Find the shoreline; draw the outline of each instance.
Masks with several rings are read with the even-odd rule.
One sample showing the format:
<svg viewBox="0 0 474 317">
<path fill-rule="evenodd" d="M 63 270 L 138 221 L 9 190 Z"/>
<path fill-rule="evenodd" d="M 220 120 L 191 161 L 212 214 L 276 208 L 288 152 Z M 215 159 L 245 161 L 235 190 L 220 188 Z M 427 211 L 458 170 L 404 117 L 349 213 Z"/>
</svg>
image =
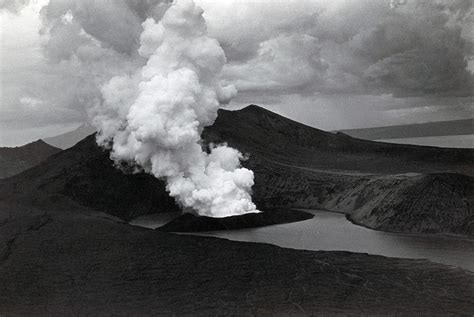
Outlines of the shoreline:
<svg viewBox="0 0 474 317">
<path fill-rule="evenodd" d="M 474 242 L 474 236 L 465 235 L 461 234 L 449 233 L 448 232 L 444 233 L 443 232 L 437 233 L 412 232 L 395 231 L 389 230 L 384 230 L 376 228 L 371 227 L 364 224 L 356 221 L 350 217 L 350 213 L 339 211 L 321 208 L 317 209 L 299 208 L 290 208 L 292 209 L 304 211 L 308 212 L 315 211 L 322 211 L 345 215 L 346 219 L 353 224 L 361 227 L 379 232 L 388 233 L 392 233 L 402 235 L 412 236 L 443 237 L 463 240 L 472 241 Z"/>
</svg>

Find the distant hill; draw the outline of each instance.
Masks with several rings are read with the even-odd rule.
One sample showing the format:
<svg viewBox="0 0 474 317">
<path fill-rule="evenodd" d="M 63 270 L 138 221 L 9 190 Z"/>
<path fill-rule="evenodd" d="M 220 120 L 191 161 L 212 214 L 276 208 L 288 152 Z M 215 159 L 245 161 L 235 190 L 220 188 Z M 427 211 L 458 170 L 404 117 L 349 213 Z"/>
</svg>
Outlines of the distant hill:
<svg viewBox="0 0 474 317">
<path fill-rule="evenodd" d="M 457 148 L 474 148 L 474 134 L 470 134 L 466 135 L 458 135 L 436 136 L 423 137 L 405 138 L 382 139 L 376 140 L 379 142 L 384 142 L 402 144 L 408 144 L 426 146 L 446 147 Z"/>
<path fill-rule="evenodd" d="M 19 173 L 36 165 L 48 157 L 61 151 L 61 150 L 46 143 L 42 140 L 37 140 L 37 141 L 18 147 L 0 147 L 0 178 L 5 178 Z"/>
<path fill-rule="evenodd" d="M 74 130 L 68 132 L 57 136 L 46 138 L 43 140 L 47 143 L 53 146 L 57 147 L 61 149 L 65 149 L 69 148 L 89 135 L 95 132 L 94 128 L 90 125 L 86 123 L 87 124 L 83 124 Z"/>
<path fill-rule="evenodd" d="M 369 140 L 397 139 L 408 138 L 436 136 L 459 135 L 465 135 L 474 134 L 474 118 L 466 119 L 449 121 L 431 122 L 427 123 L 380 127 L 356 129 L 340 130 L 338 131 L 353 137 Z"/>
<path fill-rule="evenodd" d="M 255 171 L 255 185 L 253 189 L 253 198 L 260 210 L 272 210 L 277 207 L 323 209 L 345 212 L 353 221 L 363 225 L 382 230 L 408 232 L 451 232 L 465 234 L 474 234 L 474 215 L 471 207 L 474 203 L 472 162 L 474 157 L 474 150 L 428 147 L 382 143 L 356 139 L 341 133 L 336 134 L 312 128 L 283 117 L 257 106 L 250 106 L 238 111 L 219 110 L 219 115 L 214 125 L 205 129 L 203 135 L 205 142 L 221 143 L 226 142 L 250 156 L 243 164 Z M 55 206 L 62 210 L 71 203 L 104 212 L 128 220 L 150 213 L 175 211 L 179 209 L 165 191 L 165 183 L 146 174 L 125 174 L 114 167 L 107 151 L 100 149 L 95 142 L 95 136 L 91 135 L 74 146 L 48 159 L 39 165 L 12 178 L 0 182 L 0 201 L 21 201 L 48 208 Z"/>
<path fill-rule="evenodd" d="M 294 166 L 331 171 L 386 174 L 413 172 L 426 172 L 455 171 L 463 173 L 474 174 L 472 167 L 472 161 L 474 157 L 474 150 L 468 149 L 456 149 L 382 143 L 354 138 L 342 133 L 332 133 L 313 128 L 286 118 L 263 108 L 252 105 L 238 111 L 230 111 L 220 110 L 219 115 L 213 126 L 206 128 L 203 133 L 203 138 L 214 143 L 226 142 L 232 146 L 252 155 L 280 165 Z"/>
</svg>

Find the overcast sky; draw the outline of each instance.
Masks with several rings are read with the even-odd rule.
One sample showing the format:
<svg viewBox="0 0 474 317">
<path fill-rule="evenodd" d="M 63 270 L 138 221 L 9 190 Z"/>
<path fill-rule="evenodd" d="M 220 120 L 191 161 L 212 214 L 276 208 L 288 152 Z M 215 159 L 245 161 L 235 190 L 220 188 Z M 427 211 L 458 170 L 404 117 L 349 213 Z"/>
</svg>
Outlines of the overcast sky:
<svg viewBox="0 0 474 317">
<path fill-rule="evenodd" d="M 218 39 L 226 54 L 228 62 L 222 74 L 222 83 L 235 85 L 240 92 L 228 107 L 234 109 L 254 103 L 309 125 L 328 130 L 389 125 L 473 117 L 473 82 L 474 18 L 471 0 L 421 0 L 261 1 L 217 1 L 195 0 L 203 8 L 210 35 Z M 45 1 L 1 0 L 0 101 L 0 146 L 20 145 L 32 140 L 65 132 L 88 120 L 86 108 L 101 99 L 100 86 L 115 75 L 134 71 L 144 63 L 137 52 L 145 19 L 149 17 L 159 20 L 170 4 L 157 0 L 57 0 Z"/>
</svg>

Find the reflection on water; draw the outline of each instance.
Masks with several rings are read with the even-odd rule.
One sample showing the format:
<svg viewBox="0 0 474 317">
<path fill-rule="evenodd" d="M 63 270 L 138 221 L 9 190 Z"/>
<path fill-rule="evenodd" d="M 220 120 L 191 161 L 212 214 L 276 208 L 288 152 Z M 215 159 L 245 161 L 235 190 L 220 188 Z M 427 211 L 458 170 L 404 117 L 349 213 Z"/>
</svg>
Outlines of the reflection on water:
<svg viewBox="0 0 474 317">
<path fill-rule="evenodd" d="M 339 250 L 375 254 L 393 257 L 414 258 L 424 258 L 432 261 L 462 267 L 474 271 L 474 240 L 436 235 L 423 235 L 390 233 L 373 230 L 353 224 L 347 220 L 343 214 L 323 211 L 310 211 L 316 216 L 312 219 L 295 223 L 269 226 L 260 228 L 226 231 L 220 231 L 201 233 L 199 235 L 213 236 L 238 241 L 269 243 L 288 248 L 314 250 Z M 160 224 L 165 223 L 160 220 Z"/>
</svg>

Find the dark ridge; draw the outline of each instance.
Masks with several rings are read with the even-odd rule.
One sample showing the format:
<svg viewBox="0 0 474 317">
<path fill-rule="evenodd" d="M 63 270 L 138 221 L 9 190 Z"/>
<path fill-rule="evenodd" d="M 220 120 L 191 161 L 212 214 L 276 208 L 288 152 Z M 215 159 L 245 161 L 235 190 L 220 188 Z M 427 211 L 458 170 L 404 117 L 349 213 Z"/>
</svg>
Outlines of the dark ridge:
<svg viewBox="0 0 474 317">
<path fill-rule="evenodd" d="M 469 174 L 473 174 L 472 163 L 474 159 L 474 149 L 442 148 L 423 146 L 384 143 L 358 139 L 342 134 L 336 134 L 316 129 L 294 121 L 254 105 L 237 111 L 220 110 L 219 115 L 214 125 L 204 130 L 203 139 L 216 143 L 226 142 L 246 153 L 262 156 L 272 160 L 293 165 L 317 168 L 389 174 L 394 173 L 444 171 L 455 171 Z"/>
<path fill-rule="evenodd" d="M 17 147 L 0 147 L 0 178 L 6 178 L 12 176 L 36 165 L 50 156 L 61 151 L 60 149 L 52 146 L 39 139 L 39 140 Z"/>
<path fill-rule="evenodd" d="M 252 228 L 278 224 L 296 222 L 310 219 L 315 217 L 311 214 L 303 211 L 283 209 L 275 209 L 270 212 L 266 211 L 259 213 L 253 213 L 236 216 L 217 218 L 198 216 L 188 213 L 183 214 L 183 215 L 172 220 L 163 226 L 159 227 L 158 230 L 168 232 L 197 232 L 223 230 L 234 230 L 248 228 Z"/>
</svg>

